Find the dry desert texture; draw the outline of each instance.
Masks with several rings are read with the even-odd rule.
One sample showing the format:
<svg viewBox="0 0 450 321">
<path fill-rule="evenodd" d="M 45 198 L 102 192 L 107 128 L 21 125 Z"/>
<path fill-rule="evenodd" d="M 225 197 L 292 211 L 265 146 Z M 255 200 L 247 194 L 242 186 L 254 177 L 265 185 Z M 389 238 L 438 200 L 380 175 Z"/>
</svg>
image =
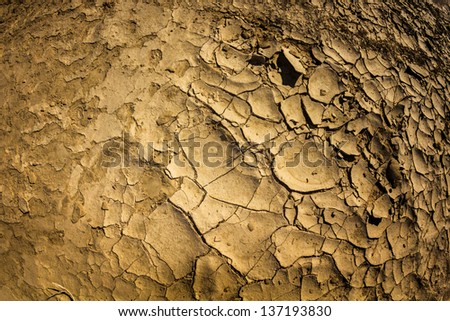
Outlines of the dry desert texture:
<svg viewBox="0 0 450 321">
<path fill-rule="evenodd" d="M 0 300 L 450 300 L 450 196 L 450 76 L 449 72 L 450 20 L 448 1 L 425 0 L 307 0 L 277 1 L 239 0 L 207 1 L 119 0 L 29 1 L 3 0 L 0 6 L 0 88 L 1 92 L 0 145 Z"/>
</svg>

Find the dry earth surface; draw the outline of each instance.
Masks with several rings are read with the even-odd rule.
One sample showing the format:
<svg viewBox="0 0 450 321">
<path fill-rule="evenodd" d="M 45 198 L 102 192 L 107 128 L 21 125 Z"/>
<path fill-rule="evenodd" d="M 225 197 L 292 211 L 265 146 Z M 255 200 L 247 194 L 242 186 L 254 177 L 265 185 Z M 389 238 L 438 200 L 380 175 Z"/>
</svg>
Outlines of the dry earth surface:
<svg viewBox="0 0 450 321">
<path fill-rule="evenodd" d="M 449 55 L 450 19 L 448 1 L 399 0 L 191 1 L 136 0 L 2 1 L 0 8 L 0 91 L 1 98 L 0 139 L 0 300 L 450 300 L 450 173 L 450 92 Z"/>
</svg>

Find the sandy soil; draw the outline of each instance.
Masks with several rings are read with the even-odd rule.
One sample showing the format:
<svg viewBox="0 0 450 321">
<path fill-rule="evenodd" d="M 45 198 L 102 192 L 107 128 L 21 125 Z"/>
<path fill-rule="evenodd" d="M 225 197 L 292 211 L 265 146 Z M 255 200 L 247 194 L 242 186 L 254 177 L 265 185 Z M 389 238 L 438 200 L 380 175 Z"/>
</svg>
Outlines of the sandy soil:
<svg viewBox="0 0 450 321">
<path fill-rule="evenodd" d="M 327 0 L 269 1 L 243 0 L 227 1 L 102 1 L 0 1 L 0 91 L 1 101 L 0 132 L 0 300 L 446 300 L 450 299 L 450 137 L 449 10 L 448 1 L 366 1 Z"/>
</svg>

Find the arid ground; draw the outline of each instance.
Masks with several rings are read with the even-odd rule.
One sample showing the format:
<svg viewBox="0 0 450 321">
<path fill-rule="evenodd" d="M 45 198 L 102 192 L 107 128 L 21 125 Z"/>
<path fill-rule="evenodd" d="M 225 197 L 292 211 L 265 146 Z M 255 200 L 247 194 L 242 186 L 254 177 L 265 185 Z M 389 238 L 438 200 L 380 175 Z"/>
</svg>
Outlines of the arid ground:
<svg viewBox="0 0 450 321">
<path fill-rule="evenodd" d="M 116 0 L 30 1 L 2 0 L 0 6 L 0 196 L 0 300 L 450 300 L 450 10 L 448 1 L 414 0 L 212 0 Z"/>
</svg>

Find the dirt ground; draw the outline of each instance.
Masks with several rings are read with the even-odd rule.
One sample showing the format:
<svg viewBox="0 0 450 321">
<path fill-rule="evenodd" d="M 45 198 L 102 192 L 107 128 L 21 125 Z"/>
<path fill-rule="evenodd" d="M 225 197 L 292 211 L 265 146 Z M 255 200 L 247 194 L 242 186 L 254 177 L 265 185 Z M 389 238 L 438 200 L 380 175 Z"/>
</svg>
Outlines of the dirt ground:
<svg viewBox="0 0 450 321">
<path fill-rule="evenodd" d="M 450 10 L 448 1 L 414 0 L 238 0 L 4 1 L 0 4 L 0 196 L 0 300 L 450 300 L 450 172 Z"/>
</svg>

